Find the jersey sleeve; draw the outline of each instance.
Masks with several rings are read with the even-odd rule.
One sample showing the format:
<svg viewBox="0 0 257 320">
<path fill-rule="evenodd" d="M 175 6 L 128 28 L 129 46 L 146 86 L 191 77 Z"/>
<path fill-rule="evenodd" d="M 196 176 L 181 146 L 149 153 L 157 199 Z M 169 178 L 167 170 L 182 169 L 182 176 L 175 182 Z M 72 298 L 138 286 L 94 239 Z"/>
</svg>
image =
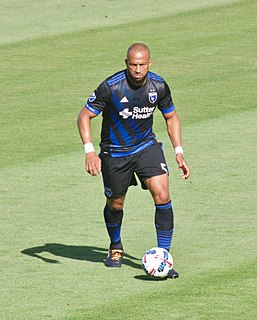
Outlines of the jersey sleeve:
<svg viewBox="0 0 257 320">
<path fill-rule="evenodd" d="M 107 81 L 103 81 L 98 87 L 92 94 L 88 99 L 85 105 L 86 108 L 92 112 L 97 115 L 101 113 L 106 107 L 108 104 L 109 99 L 110 101 L 110 89 L 106 82 Z"/>
<path fill-rule="evenodd" d="M 161 90 L 160 89 L 161 96 L 160 100 L 158 104 L 158 107 L 163 114 L 166 114 L 175 110 L 175 107 L 172 99 L 171 94 L 169 87 L 165 81 L 163 84 L 163 86 Z"/>
</svg>

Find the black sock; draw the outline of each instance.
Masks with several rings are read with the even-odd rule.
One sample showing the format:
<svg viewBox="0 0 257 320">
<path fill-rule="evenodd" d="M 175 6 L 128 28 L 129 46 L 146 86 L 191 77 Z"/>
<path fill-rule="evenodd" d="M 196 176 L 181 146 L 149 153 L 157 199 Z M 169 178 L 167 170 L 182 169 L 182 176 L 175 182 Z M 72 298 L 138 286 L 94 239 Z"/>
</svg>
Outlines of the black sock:
<svg viewBox="0 0 257 320">
<path fill-rule="evenodd" d="M 123 209 L 117 211 L 111 210 L 107 204 L 104 209 L 104 217 L 106 226 L 110 239 L 111 243 L 110 247 L 113 248 L 118 249 L 122 249 L 121 236 L 120 237 L 121 232 L 121 228 L 123 215 Z"/>
<path fill-rule="evenodd" d="M 169 202 L 165 204 L 155 205 L 156 209 L 155 214 L 155 222 L 157 237 L 158 247 L 164 248 L 169 251 L 171 246 L 172 240 L 174 223 L 173 220 L 173 212 L 171 202 L 170 200 Z"/>
</svg>

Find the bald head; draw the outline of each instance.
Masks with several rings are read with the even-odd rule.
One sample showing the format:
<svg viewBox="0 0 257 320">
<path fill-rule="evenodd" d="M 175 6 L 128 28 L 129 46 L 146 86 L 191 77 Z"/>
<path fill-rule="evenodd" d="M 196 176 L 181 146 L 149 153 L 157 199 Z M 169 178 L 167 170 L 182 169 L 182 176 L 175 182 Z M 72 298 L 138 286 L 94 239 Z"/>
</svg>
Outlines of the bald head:
<svg viewBox="0 0 257 320">
<path fill-rule="evenodd" d="M 150 58 L 150 51 L 149 49 L 145 44 L 141 43 L 135 43 L 133 44 L 128 48 L 127 53 L 127 58 L 128 60 L 130 56 L 135 54 L 136 53 L 141 53 L 143 55 L 148 57 L 149 60 Z"/>
</svg>

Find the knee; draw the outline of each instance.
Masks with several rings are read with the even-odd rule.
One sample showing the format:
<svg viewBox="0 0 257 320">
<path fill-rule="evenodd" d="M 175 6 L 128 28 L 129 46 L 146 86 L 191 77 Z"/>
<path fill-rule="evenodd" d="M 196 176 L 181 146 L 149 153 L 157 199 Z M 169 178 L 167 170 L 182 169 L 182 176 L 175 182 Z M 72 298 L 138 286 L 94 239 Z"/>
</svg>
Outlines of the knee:
<svg viewBox="0 0 257 320">
<path fill-rule="evenodd" d="M 111 210 L 115 211 L 119 211 L 123 209 L 124 204 L 124 200 L 123 198 L 120 198 L 116 199 L 107 199 L 107 204 Z"/>
<path fill-rule="evenodd" d="M 163 204 L 167 203 L 171 200 L 170 197 L 169 193 L 165 193 L 161 192 L 154 195 L 154 200 L 155 204 Z"/>
</svg>

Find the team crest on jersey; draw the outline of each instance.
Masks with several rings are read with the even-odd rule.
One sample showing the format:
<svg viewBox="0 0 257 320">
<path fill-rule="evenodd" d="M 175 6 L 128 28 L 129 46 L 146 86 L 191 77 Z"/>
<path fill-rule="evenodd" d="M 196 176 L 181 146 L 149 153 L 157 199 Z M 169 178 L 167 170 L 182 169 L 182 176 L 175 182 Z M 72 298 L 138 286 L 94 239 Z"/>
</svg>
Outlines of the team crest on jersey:
<svg viewBox="0 0 257 320">
<path fill-rule="evenodd" d="M 88 100 L 90 101 L 88 102 L 92 102 L 96 99 L 96 95 L 94 91 L 91 96 L 90 96 Z"/>
<path fill-rule="evenodd" d="M 149 91 L 148 96 L 150 103 L 155 103 L 157 99 L 157 92 L 150 92 Z"/>
</svg>

